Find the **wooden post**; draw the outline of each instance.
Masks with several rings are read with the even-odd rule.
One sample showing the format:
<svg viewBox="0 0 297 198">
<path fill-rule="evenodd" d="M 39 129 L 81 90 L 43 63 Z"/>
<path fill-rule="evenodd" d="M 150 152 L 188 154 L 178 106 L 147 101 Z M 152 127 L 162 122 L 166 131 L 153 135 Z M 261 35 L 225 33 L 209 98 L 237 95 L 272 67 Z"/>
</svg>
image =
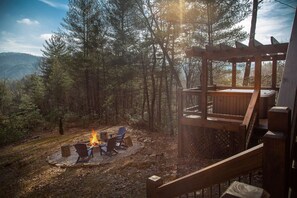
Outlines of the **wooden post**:
<svg viewBox="0 0 297 198">
<path fill-rule="evenodd" d="M 260 102 L 261 92 L 261 69 L 262 65 L 261 65 L 262 63 L 261 56 L 256 56 L 255 59 L 255 72 L 254 77 L 255 75 L 254 84 L 254 88 L 255 90 L 259 90 L 257 104 L 256 102 L 255 111 L 257 112 L 257 116 L 259 116 L 260 108 L 260 104 L 259 100 Z M 257 117 L 255 124 L 257 125 L 259 124 L 259 120 Z"/>
<path fill-rule="evenodd" d="M 61 147 L 61 151 L 62 157 L 67 157 L 71 155 L 70 148 L 70 146 L 68 145 L 64 145 L 62 146 Z"/>
<path fill-rule="evenodd" d="M 134 146 L 133 145 L 133 144 L 132 140 L 130 136 L 126 136 L 128 137 L 125 137 L 123 141 L 124 141 L 125 146 L 130 147 Z"/>
<path fill-rule="evenodd" d="M 201 100 L 200 104 L 199 104 L 201 108 L 202 114 L 201 118 L 203 119 L 207 119 L 207 95 L 208 79 L 208 75 L 207 62 L 207 58 L 203 57 L 202 58 L 202 82 L 201 86 L 202 90 L 201 96 Z"/>
<path fill-rule="evenodd" d="M 236 86 L 236 62 L 232 62 L 232 88 L 235 88 Z"/>
<path fill-rule="evenodd" d="M 149 177 L 146 182 L 146 188 L 147 194 L 147 198 L 157 198 L 158 196 L 157 192 L 157 188 L 163 184 L 163 179 L 161 177 L 154 175 L 150 177 Z"/>
<path fill-rule="evenodd" d="M 276 79 L 277 73 L 277 61 L 276 57 L 273 57 L 272 68 L 272 88 L 275 89 L 276 89 L 276 81 L 277 77 Z"/>
<path fill-rule="evenodd" d="M 260 90 L 261 88 L 261 58 L 260 56 L 256 56 L 255 59 L 255 66 L 254 81 L 254 88 Z"/>
<path fill-rule="evenodd" d="M 290 108 L 286 107 L 273 107 L 269 110 L 268 115 L 268 130 L 275 132 L 281 132 L 287 135 L 289 135 L 291 128 L 291 112 Z"/>
<path fill-rule="evenodd" d="M 288 185 L 289 177 L 288 173 L 289 169 L 289 145 L 291 114 L 290 108 L 285 107 L 273 107 L 268 113 L 268 126 L 269 132 L 267 132 L 263 138 L 264 145 L 263 152 L 263 188 L 270 194 L 272 198 L 283 198 L 288 197 Z"/>
</svg>

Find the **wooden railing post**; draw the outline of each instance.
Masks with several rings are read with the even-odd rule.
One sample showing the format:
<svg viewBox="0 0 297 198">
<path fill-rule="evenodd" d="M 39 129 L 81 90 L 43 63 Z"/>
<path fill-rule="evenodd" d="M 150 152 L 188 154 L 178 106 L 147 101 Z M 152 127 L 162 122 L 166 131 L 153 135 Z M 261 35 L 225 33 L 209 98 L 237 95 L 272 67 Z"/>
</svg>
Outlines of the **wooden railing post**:
<svg viewBox="0 0 297 198">
<path fill-rule="evenodd" d="M 264 145 L 263 152 L 263 187 L 271 196 L 271 198 L 284 198 L 288 196 L 288 185 L 289 177 L 288 173 L 289 169 L 289 145 L 291 114 L 290 108 L 285 107 L 273 107 L 268 114 L 268 131 L 263 138 Z"/>
<path fill-rule="evenodd" d="M 237 73 L 236 68 L 236 62 L 232 62 L 232 88 L 235 88 L 236 86 L 236 71 Z"/>
<path fill-rule="evenodd" d="M 272 82 L 271 86 L 275 91 L 276 87 L 277 75 L 277 61 L 276 57 L 273 57 L 272 68 L 272 80 L 271 84 Z"/>
<path fill-rule="evenodd" d="M 146 184 L 147 198 L 157 198 L 158 196 L 157 192 L 157 188 L 163 184 L 163 179 L 161 177 L 154 175 L 150 177 L 147 180 Z"/>
<path fill-rule="evenodd" d="M 201 117 L 203 119 L 207 119 L 207 97 L 208 79 L 208 61 L 206 57 L 202 57 L 202 64 L 201 81 L 201 98 L 199 106 L 200 106 L 202 114 Z"/>
</svg>

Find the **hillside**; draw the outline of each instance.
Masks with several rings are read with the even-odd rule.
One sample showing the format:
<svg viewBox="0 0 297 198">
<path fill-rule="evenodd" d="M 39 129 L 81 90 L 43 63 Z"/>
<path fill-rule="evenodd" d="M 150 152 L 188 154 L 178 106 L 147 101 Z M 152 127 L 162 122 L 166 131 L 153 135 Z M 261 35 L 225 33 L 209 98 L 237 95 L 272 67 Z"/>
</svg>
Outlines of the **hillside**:
<svg viewBox="0 0 297 198">
<path fill-rule="evenodd" d="M 18 53 L 9 52 L 5 53 L 0 53 L 0 79 L 7 79 L 16 80 L 20 79 L 25 76 L 36 72 L 37 70 L 38 72 L 38 64 L 41 58 L 41 57 L 31 55 L 22 53 Z"/>
<path fill-rule="evenodd" d="M 116 159 L 116 156 L 109 157 L 105 156 L 104 160 L 115 161 L 95 166 L 88 166 L 88 162 L 84 165 L 71 167 L 61 167 L 49 164 L 46 160 L 48 156 L 58 152 L 59 154 L 61 145 L 72 145 L 80 141 L 84 141 L 90 138 L 91 130 L 74 128 L 65 131 L 65 135 L 61 136 L 57 131 L 39 133 L 21 142 L 10 145 L 0 148 L 0 197 L 145 197 L 146 193 L 146 179 L 155 174 L 163 177 L 165 183 L 183 175 L 201 168 L 213 162 L 212 160 L 199 159 L 177 160 L 177 140 L 176 136 L 169 136 L 164 133 L 150 133 L 140 130 L 127 127 L 127 134 L 132 138 L 133 144 L 140 143 L 144 145 L 143 149 L 132 155 Z M 102 126 L 99 128 L 95 128 L 95 131 L 116 131 L 119 126 L 108 127 Z M 100 153 L 94 153 L 95 158 Z M 75 155 L 74 151 L 71 155 Z"/>
</svg>

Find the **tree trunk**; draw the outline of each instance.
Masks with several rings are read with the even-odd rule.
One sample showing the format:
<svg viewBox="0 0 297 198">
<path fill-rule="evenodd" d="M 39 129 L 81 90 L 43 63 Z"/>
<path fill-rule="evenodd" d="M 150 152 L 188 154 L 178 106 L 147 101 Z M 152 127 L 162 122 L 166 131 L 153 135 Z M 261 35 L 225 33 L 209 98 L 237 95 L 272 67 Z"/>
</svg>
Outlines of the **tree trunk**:
<svg viewBox="0 0 297 198">
<path fill-rule="evenodd" d="M 253 8 L 252 13 L 251 26 L 249 40 L 249 45 L 250 47 L 254 45 L 253 44 L 255 37 L 256 23 L 257 17 L 258 3 L 259 5 L 258 0 L 253 0 Z"/>
<path fill-rule="evenodd" d="M 63 122 L 63 118 L 61 117 L 59 117 L 59 133 L 60 135 L 64 135 Z"/>
<path fill-rule="evenodd" d="M 207 8 L 208 24 L 208 44 L 209 46 L 213 46 L 213 42 L 212 35 L 213 31 L 212 28 L 212 24 L 211 11 L 212 13 L 211 3 L 207 3 Z M 209 79 L 209 84 L 212 85 L 213 85 L 213 70 L 212 63 L 211 59 L 208 63 Z"/>
<path fill-rule="evenodd" d="M 151 116 L 150 107 L 149 94 L 148 90 L 147 73 L 147 68 L 146 63 L 144 59 L 144 57 L 142 57 L 142 72 L 143 76 L 144 92 L 144 97 L 143 101 L 144 99 L 143 106 L 143 111 L 144 113 L 145 106 L 144 106 L 146 102 L 147 109 L 149 126 L 150 126 Z"/>
<path fill-rule="evenodd" d="M 168 79 L 168 76 L 166 70 L 165 71 L 165 81 L 166 95 L 167 103 L 168 119 L 168 123 L 167 123 L 169 127 L 170 134 L 174 134 L 173 127 L 172 118 L 173 118 L 172 114 L 171 101 L 171 96 L 170 92 L 171 90 L 170 86 L 171 82 L 171 79 Z M 169 84 L 168 82 L 169 80 Z M 165 67 L 166 69 L 166 66 Z"/>
<path fill-rule="evenodd" d="M 157 62 L 156 55 L 157 51 L 155 46 L 153 43 L 153 63 L 151 72 L 152 88 L 151 99 L 152 97 L 151 102 L 151 119 L 149 123 L 149 126 L 150 130 L 154 130 L 154 123 L 155 107 L 156 92 L 155 77 L 155 69 Z"/>
<path fill-rule="evenodd" d="M 90 106 L 90 96 L 89 81 L 89 71 L 86 67 L 85 72 L 85 84 L 86 82 L 85 86 L 86 88 L 86 92 L 87 108 L 87 112 L 89 115 L 91 107 Z"/>
<path fill-rule="evenodd" d="M 243 86 L 248 86 L 249 84 L 249 80 L 250 72 L 251 62 L 246 62 L 245 70 L 244 75 L 243 82 Z"/>
<path fill-rule="evenodd" d="M 159 91 L 158 98 L 159 96 L 158 103 L 158 126 L 160 127 L 162 123 L 162 94 L 163 84 L 164 68 L 166 63 L 165 62 L 166 60 L 164 56 L 163 59 L 161 73 L 159 85 Z"/>
<path fill-rule="evenodd" d="M 139 1 L 136 1 L 137 5 L 138 5 L 139 9 L 143 16 L 147 25 L 147 27 L 150 32 L 154 37 L 160 47 L 168 62 L 170 67 L 171 72 L 173 75 L 175 79 L 178 86 L 182 88 L 182 84 L 179 78 L 179 76 L 176 70 L 175 70 L 173 61 L 170 56 L 168 52 L 168 49 L 164 46 L 164 42 L 156 34 L 151 24 L 142 7 L 142 4 L 139 3 Z M 147 5 L 152 17 L 152 21 L 153 20 L 155 24 L 156 32 L 162 32 L 160 29 L 159 24 L 154 15 L 150 3 L 149 5 L 149 1 Z"/>
<path fill-rule="evenodd" d="M 249 47 L 253 47 L 255 38 L 256 23 L 257 17 L 258 4 L 259 4 L 258 0 L 253 0 L 253 8 L 252 13 L 251 26 L 249 40 Z M 250 71 L 251 63 L 249 62 L 246 63 L 246 65 L 243 80 L 243 86 L 247 86 L 249 85 L 249 81 Z"/>
</svg>

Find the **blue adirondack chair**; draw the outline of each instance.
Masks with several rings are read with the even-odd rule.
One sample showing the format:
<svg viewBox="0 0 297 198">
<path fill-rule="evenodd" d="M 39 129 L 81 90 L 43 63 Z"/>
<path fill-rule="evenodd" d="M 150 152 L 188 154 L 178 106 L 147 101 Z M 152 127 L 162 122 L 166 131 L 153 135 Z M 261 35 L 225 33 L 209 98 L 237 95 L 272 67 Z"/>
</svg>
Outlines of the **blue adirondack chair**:
<svg viewBox="0 0 297 198">
<path fill-rule="evenodd" d="M 116 146 L 119 150 L 120 147 L 120 149 L 124 149 L 128 147 L 124 144 L 124 141 L 125 135 L 127 131 L 125 127 L 120 127 L 119 129 L 116 138 L 117 136 L 116 142 Z"/>
</svg>

